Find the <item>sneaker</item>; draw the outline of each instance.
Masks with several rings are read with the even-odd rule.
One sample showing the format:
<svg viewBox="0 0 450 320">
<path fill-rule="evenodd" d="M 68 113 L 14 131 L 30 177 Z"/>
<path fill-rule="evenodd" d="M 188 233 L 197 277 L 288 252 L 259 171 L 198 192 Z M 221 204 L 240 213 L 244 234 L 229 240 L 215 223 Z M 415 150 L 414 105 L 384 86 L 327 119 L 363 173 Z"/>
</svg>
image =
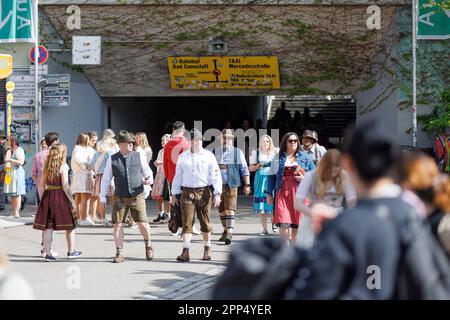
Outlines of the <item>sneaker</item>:
<svg viewBox="0 0 450 320">
<path fill-rule="evenodd" d="M 132 229 L 134 229 L 138 228 L 138 225 L 135 223 L 134 223 L 130 226 L 128 226 Z"/>
<path fill-rule="evenodd" d="M 68 251 L 67 256 L 70 260 L 71 259 L 77 258 L 82 255 L 82 252 L 74 250 L 73 251 L 69 253 Z"/>
<path fill-rule="evenodd" d="M 79 225 L 82 226 L 94 226 L 95 224 L 89 217 L 88 219 L 79 221 Z"/>
<path fill-rule="evenodd" d="M 268 231 L 264 231 L 260 233 L 261 236 L 265 236 L 269 235 L 269 232 Z"/>
<path fill-rule="evenodd" d="M 106 220 L 104 220 L 102 224 L 103 226 L 108 227 L 112 227 L 112 223 Z"/>
<path fill-rule="evenodd" d="M 156 219 L 153 220 L 154 223 L 159 223 L 163 220 L 164 214 L 159 214 Z"/>
<path fill-rule="evenodd" d="M 56 257 L 60 256 L 59 255 L 56 251 L 51 250 L 51 256 Z M 46 255 L 45 250 L 46 249 L 41 249 L 41 255 L 44 259 Z"/>
<path fill-rule="evenodd" d="M 200 235 L 201 233 L 196 227 L 194 224 L 192 231 L 192 233 L 196 235 Z"/>
<path fill-rule="evenodd" d="M 278 227 L 274 224 L 272 222 L 272 229 L 274 233 L 278 233 Z"/>
<path fill-rule="evenodd" d="M 94 224 L 101 224 L 104 222 L 96 217 L 95 218 L 91 220 Z"/>
<path fill-rule="evenodd" d="M 46 255 L 45 257 L 45 261 L 49 262 L 53 262 L 56 261 L 56 258 L 50 255 Z"/>
<path fill-rule="evenodd" d="M 162 218 L 161 223 L 167 223 L 169 221 L 169 217 L 168 214 L 164 213 Z"/>
<path fill-rule="evenodd" d="M 172 234 L 174 237 L 178 237 L 181 236 L 182 232 L 182 228 L 178 228 L 177 232 L 176 233 L 172 233 Z"/>
</svg>

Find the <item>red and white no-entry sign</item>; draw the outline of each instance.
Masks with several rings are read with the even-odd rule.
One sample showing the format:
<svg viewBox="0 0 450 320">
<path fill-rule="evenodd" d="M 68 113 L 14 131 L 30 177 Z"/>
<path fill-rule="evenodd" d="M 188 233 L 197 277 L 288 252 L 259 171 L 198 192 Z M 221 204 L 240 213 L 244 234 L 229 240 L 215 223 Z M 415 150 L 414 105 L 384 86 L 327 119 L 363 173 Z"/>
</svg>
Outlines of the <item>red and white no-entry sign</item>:
<svg viewBox="0 0 450 320">
<path fill-rule="evenodd" d="M 43 46 L 39 46 L 39 51 L 38 64 L 44 64 L 48 59 L 48 53 L 47 49 Z M 35 48 L 33 47 L 30 51 L 30 59 L 33 64 L 35 61 Z"/>
</svg>

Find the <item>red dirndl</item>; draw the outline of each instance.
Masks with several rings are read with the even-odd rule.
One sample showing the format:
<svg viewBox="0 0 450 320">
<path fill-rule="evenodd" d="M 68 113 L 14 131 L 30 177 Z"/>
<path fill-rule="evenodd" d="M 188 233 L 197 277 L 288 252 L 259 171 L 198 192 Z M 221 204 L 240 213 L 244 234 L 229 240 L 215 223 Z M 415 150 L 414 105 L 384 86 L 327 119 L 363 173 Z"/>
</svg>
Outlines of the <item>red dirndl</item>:
<svg viewBox="0 0 450 320">
<path fill-rule="evenodd" d="M 39 207 L 36 214 L 33 226 L 34 229 L 43 230 L 47 229 L 60 230 L 72 230 L 76 228 L 75 223 L 75 215 L 72 213 L 71 204 L 64 191 L 62 188 L 61 179 L 60 177 L 49 186 L 50 190 L 46 189 L 43 194 Z"/>
<path fill-rule="evenodd" d="M 296 165 L 291 167 L 285 167 L 283 181 L 279 190 L 276 192 L 275 197 L 274 218 L 273 221 L 274 224 L 286 224 L 298 226 L 300 225 L 303 213 L 295 210 L 295 197 L 299 182 L 296 181 L 293 173 L 296 169 Z"/>
</svg>

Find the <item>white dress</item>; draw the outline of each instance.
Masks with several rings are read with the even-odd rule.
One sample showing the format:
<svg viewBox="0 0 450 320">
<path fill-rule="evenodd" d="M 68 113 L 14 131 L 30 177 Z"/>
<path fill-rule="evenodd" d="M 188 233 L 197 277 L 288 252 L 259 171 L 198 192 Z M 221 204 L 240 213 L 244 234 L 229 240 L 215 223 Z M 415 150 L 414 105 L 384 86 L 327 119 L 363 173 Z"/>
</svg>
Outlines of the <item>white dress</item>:
<svg viewBox="0 0 450 320">
<path fill-rule="evenodd" d="M 73 173 L 71 184 L 71 191 L 73 194 L 78 193 L 87 193 L 91 194 L 93 190 L 93 172 L 87 168 L 90 161 L 93 156 L 93 149 L 88 147 L 84 147 L 76 145 L 72 153 L 71 166 Z"/>
</svg>

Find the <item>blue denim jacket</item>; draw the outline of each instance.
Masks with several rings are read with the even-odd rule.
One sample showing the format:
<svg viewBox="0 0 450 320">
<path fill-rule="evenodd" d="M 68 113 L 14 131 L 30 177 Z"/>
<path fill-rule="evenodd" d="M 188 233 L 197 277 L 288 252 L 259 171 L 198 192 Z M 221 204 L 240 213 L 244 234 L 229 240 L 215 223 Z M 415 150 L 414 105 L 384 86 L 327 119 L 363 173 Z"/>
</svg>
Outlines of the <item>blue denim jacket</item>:
<svg viewBox="0 0 450 320">
<path fill-rule="evenodd" d="M 286 160 L 286 156 L 285 152 L 280 152 L 274 159 L 272 163 L 271 170 L 271 174 L 268 178 L 267 190 L 265 190 L 265 194 L 273 194 L 273 192 L 277 192 L 280 188 L 283 181 L 284 167 Z M 299 151 L 297 155 L 297 163 L 307 172 L 316 168 L 314 162 L 312 155 L 308 154 L 303 151 Z"/>
<path fill-rule="evenodd" d="M 245 161 L 245 157 L 242 161 L 240 159 L 244 156 L 239 154 L 243 152 L 239 149 L 232 146 L 230 153 L 233 157 L 231 159 L 227 158 L 226 163 L 228 167 L 228 170 L 226 174 L 227 178 L 223 180 L 232 188 L 236 188 L 241 186 L 241 175 L 246 176 L 250 175 L 247 164 Z M 214 153 L 219 164 L 221 164 L 223 153 L 223 149 L 221 148 L 214 149 Z"/>
</svg>

